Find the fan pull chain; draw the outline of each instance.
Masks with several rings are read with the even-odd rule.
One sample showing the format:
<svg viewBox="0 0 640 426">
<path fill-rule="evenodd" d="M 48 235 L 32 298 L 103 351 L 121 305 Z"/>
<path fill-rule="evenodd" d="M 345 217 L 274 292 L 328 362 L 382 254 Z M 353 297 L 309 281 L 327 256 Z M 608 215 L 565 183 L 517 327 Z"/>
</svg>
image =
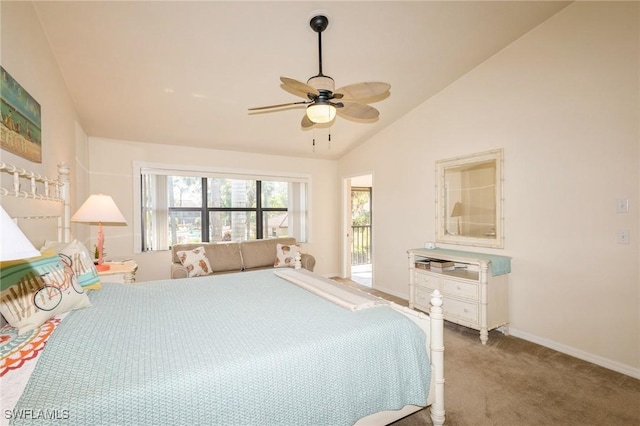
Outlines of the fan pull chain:
<svg viewBox="0 0 640 426">
<path fill-rule="evenodd" d="M 313 146 L 313 153 L 317 152 L 316 151 L 316 147 L 315 134 L 315 130 L 314 128 L 313 134 L 313 138 L 312 142 Z"/>
<path fill-rule="evenodd" d="M 331 149 L 331 132 L 329 128 L 328 137 L 328 147 L 330 151 Z"/>
</svg>

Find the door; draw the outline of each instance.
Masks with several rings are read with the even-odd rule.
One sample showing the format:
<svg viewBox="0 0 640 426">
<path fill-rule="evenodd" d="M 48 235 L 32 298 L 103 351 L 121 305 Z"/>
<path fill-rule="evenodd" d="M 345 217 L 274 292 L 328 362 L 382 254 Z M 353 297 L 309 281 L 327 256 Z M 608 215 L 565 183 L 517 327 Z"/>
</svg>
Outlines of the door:
<svg viewBox="0 0 640 426">
<path fill-rule="evenodd" d="M 345 245 L 344 276 L 358 283 L 369 287 L 373 286 L 373 258 L 372 245 L 373 237 L 372 216 L 373 196 L 372 175 L 364 175 L 347 179 L 345 186 L 347 197 L 345 217 Z"/>
</svg>

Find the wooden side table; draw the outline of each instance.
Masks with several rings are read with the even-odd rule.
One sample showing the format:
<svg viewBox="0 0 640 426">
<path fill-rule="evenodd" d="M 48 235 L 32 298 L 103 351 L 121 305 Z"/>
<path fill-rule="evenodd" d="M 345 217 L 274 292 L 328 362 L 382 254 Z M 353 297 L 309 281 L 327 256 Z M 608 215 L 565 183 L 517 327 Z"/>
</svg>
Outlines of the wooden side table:
<svg viewBox="0 0 640 426">
<path fill-rule="evenodd" d="M 101 281 L 106 282 L 128 283 L 127 284 L 135 283 L 135 276 L 138 266 L 136 262 L 129 260 L 131 261 L 117 262 L 119 261 L 111 262 L 103 262 L 111 267 L 109 270 L 98 272 Z"/>
</svg>

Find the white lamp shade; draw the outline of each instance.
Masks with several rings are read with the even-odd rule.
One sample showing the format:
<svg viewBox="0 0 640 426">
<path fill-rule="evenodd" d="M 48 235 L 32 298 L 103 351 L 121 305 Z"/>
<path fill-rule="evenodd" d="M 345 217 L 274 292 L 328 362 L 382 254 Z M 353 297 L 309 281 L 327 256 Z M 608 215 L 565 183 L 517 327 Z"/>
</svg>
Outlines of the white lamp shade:
<svg viewBox="0 0 640 426">
<path fill-rule="evenodd" d="M 308 106 L 306 110 L 307 117 L 313 122 L 321 124 L 331 122 L 335 117 L 336 113 L 336 109 L 333 105 L 326 103 L 315 103 Z"/>
<path fill-rule="evenodd" d="M 83 204 L 72 217 L 70 221 L 79 222 L 111 223 L 118 224 L 126 224 L 126 220 L 116 205 L 111 196 L 100 194 L 93 194 Z"/>
<path fill-rule="evenodd" d="M 40 252 L 35 248 L 11 218 L 1 206 L 0 208 L 0 228 L 1 232 L 0 239 L 0 261 L 4 261 L 30 258 L 39 256 Z"/>
</svg>

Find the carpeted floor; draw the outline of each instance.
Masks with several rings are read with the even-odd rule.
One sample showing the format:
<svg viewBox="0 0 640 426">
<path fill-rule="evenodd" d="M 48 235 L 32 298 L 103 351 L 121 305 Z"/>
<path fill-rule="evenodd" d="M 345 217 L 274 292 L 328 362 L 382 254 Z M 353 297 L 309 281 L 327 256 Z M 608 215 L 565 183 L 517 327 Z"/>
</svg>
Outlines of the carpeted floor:
<svg viewBox="0 0 640 426">
<path fill-rule="evenodd" d="M 457 426 L 478 426 L 487 425 L 522 426 L 554 425 L 569 426 L 640 426 L 640 380 L 609 370 L 519 338 L 503 335 L 497 331 L 490 332 L 488 345 L 484 346 L 480 343 L 478 331 L 445 322 L 445 393 L 446 425 Z M 392 424 L 396 426 L 431 425 L 428 408 Z M 369 290 L 373 293 L 385 297 L 382 293 Z M 397 302 L 396 298 L 386 296 Z"/>
<path fill-rule="evenodd" d="M 446 425 L 459 426 L 501 425 L 509 426 L 524 425 L 543 425 L 582 426 L 591 425 L 614 426 L 640 426 L 640 380 L 615 372 L 521 339 L 492 331 L 487 346 L 481 344 L 476 331 L 445 322 L 445 393 Z M 393 424 L 397 426 L 430 425 L 429 411 L 426 409 Z"/>
</svg>

